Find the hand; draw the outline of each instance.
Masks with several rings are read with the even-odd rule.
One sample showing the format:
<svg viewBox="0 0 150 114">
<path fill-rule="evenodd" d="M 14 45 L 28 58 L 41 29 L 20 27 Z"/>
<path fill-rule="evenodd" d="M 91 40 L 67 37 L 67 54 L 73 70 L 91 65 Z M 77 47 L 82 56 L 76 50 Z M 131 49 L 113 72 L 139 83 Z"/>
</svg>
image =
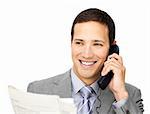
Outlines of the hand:
<svg viewBox="0 0 150 114">
<path fill-rule="evenodd" d="M 111 55 L 109 55 L 107 60 L 104 64 L 103 71 L 102 69 L 101 75 L 103 76 L 107 74 L 108 72 L 112 70 L 112 71 L 114 74 L 113 78 L 112 79 L 109 84 L 109 87 L 111 91 L 112 91 L 117 101 L 118 101 L 122 99 L 124 99 L 128 97 L 128 93 L 125 88 L 125 68 L 123 64 L 123 62 L 121 56 L 117 55 L 119 54 L 114 53 Z"/>
</svg>

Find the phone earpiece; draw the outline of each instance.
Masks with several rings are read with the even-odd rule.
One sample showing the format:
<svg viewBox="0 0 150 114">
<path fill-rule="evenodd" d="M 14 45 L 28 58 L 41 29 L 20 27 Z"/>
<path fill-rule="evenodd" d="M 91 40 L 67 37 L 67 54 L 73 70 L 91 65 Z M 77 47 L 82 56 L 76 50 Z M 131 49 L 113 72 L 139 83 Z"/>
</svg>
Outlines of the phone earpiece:
<svg viewBox="0 0 150 114">
<path fill-rule="evenodd" d="M 114 53 L 120 54 L 119 53 L 119 49 L 118 45 L 114 44 L 116 45 L 111 45 L 109 51 L 109 55 L 113 54 Z"/>
</svg>

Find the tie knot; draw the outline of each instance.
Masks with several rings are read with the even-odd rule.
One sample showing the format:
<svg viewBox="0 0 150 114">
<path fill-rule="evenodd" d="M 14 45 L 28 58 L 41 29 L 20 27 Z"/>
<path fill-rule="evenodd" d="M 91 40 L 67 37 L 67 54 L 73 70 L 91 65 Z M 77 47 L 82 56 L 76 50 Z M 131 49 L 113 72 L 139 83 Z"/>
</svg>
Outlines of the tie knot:
<svg viewBox="0 0 150 114">
<path fill-rule="evenodd" d="M 86 86 L 80 89 L 80 93 L 83 98 L 87 99 L 92 96 L 93 93 L 94 95 L 94 89 L 93 91 L 92 87 L 88 86 Z"/>
</svg>

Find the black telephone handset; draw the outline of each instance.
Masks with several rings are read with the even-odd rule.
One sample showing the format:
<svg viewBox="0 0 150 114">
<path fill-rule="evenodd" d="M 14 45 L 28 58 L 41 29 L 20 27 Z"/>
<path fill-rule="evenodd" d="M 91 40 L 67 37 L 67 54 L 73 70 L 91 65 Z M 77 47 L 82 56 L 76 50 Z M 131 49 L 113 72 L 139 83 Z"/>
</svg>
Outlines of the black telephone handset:
<svg viewBox="0 0 150 114">
<path fill-rule="evenodd" d="M 98 82 L 101 89 L 104 90 L 107 86 L 111 80 L 113 76 L 114 75 L 112 71 L 111 71 L 105 76 L 101 76 L 99 81 Z M 113 45 L 110 47 L 109 54 L 110 55 L 114 53 L 120 54 L 119 53 L 119 48 L 116 44 L 114 45 Z"/>
</svg>

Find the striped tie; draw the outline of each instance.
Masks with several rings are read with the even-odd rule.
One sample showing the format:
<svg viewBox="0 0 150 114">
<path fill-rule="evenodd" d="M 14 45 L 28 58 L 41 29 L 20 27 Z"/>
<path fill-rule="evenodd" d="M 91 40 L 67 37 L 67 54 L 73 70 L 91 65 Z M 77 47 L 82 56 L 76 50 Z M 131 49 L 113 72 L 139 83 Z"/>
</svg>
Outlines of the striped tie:
<svg viewBox="0 0 150 114">
<path fill-rule="evenodd" d="M 81 100 L 78 110 L 78 114 L 90 114 L 90 113 L 92 109 L 91 102 L 90 104 L 90 99 L 94 93 L 94 91 L 90 86 L 86 86 L 82 88 L 81 87 L 80 91 L 79 91 L 82 98 L 82 102 Z"/>
</svg>

